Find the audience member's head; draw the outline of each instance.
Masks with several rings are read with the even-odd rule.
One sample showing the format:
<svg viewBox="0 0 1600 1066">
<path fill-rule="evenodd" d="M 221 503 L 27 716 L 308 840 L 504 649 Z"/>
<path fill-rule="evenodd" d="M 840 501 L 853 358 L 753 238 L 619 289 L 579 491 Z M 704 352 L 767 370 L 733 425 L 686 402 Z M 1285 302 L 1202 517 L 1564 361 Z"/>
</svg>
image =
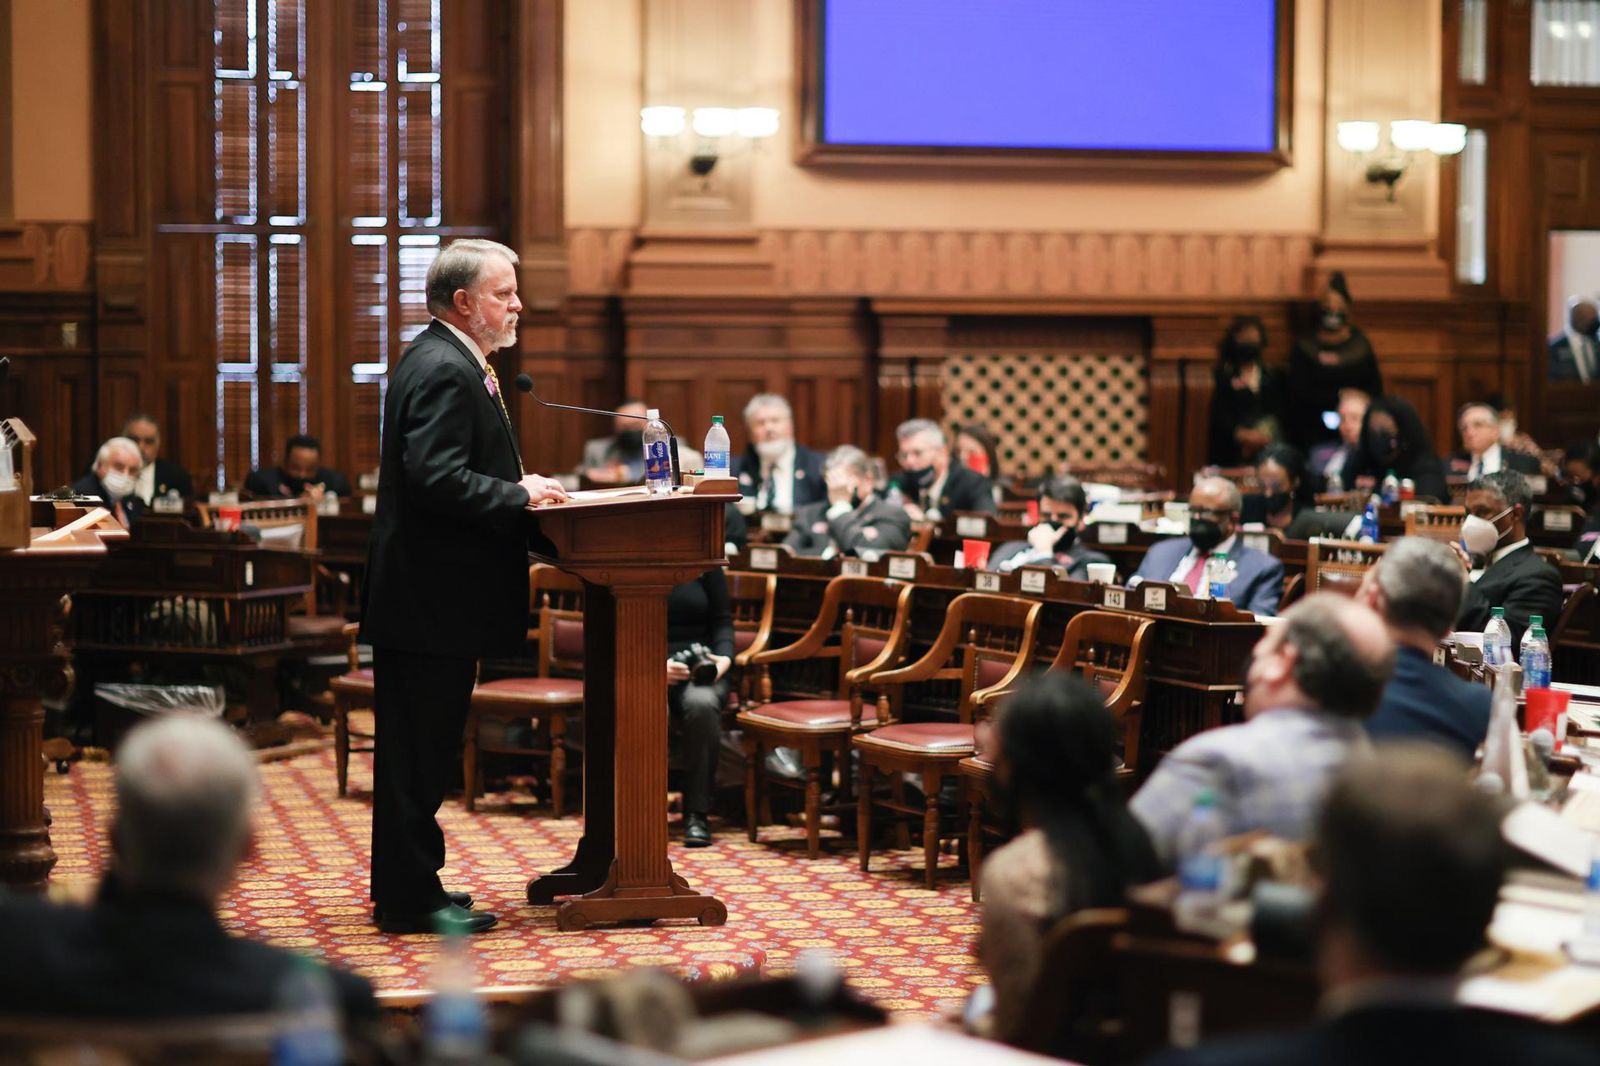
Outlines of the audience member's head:
<svg viewBox="0 0 1600 1066">
<path fill-rule="evenodd" d="M 516 252 L 504 245 L 490 240 L 471 238 L 452 241 L 435 258 L 425 276 L 425 297 L 429 313 L 469 335 L 484 354 L 515 345 L 519 313 L 522 306 L 517 294 L 516 266 L 520 262 Z"/>
<path fill-rule="evenodd" d="M 1455 550 L 1443 542 L 1412 536 L 1392 541 L 1374 566 L 1364 575 L 1357 598 L 1377 612 L 1384 620 L 1392 636 L 1399 643 L 1429 651 L 1453 629 L 1464 592 L 1466 577 Z"/>
<path fill-rule="evenodd" d="M 643 400 L 632 398 L 624 400 L 615 410 L 616 415 L 613 419 L 613 430 L 621 445 L 631 444 L 634 450 L 642 448 L 642 441 L 644 422 L 639 421 L 648 414 L 648 407 Z"/>
<path fill-rule="evenodd" d="M 109 503 L 128 497 L 134 492 L 143 463 L 140 447 L 133 440 L 126 437 L 119 436 L 108 439 L 98 450 L 94 466 L 94 474 L 110 496 Z"/>
<path fill-rule="evenodd" d="M 1086 490 L 1078 478 L 1068 474 L 1055 474 L 1046 478 L 1039 486 L 1039 521 L 1052 523 L 1058 529 L 1080 530 L 1089 510 Z"/>
<path fill-rule="evenodd" d="M 1196 548 L 1208 553 L 1234 533 L 1238 525 L 1242 501 L 1240 491 L 1235 483 L 1225 478 L 1211 476 L 1196 478 L 1189 497 L 1189 536 Z"/>
<path fill-rule="evenodd" d="M 1260 361 L 1268 341 L 1267 331 L 1261 319 L 1254 315 L 1238 315 L 1229 325 L 1218 345 L 1219 364 L 1230 373 L 1237 373 L 1249 365 Z"/>
<path fill-rule="evenodd" d="M 1468 403 L 1459 410 L 1457 424 L 1464 448 L 1472 457 L 1479 457 L 1491 447 L 1500 443 L 1500 423 L 1496 411 L 1487 403 Z"/>
<path fill-rule="evenodd" d="M 827 454 L 824 464 L 824 474 L 830 501 L 841 502 L 848 501 L 853 507 L 858 506 L 876 491 L 876 470 L 870 457 L 859 448 L 852 445 L 840 445 Z"/>
<path fill-rule="evenodd" d="M 1600 308 L 1594 301 L 1587 299 L 1579 299 L 1572 302 L 1569 309 L 1569 325 L 1574 332 L 1591 338 L 1600 333 Z"/>
<path fill-rule="evenodd" d="M 1405 477 L 1414 462 L 1422 458 L 1434 456 L 1430 435 L 1413 405 L 1402 397 L 1390 394 L 1374 400 L 1367 409 L 1361 436 L 1361 448 L 1370 466 L 1380 471 L 1394 469 Z"/>
<path fill-rule="evenodd" d="M 1395 648 L 1379 617 L 1370 608 L 1338 593 L 1320 592 L 1309 595 L 1289 608 L 1256 644 L 1247 673 L 1244 712 L 1247 718 L 1269 710 L 1287 707 L 1314 708 L 1345 718 L 1364 719 L 1373 713 L 1394 667 Z"/>
<path fill-rule="evenodd" d="M 764 460 L 777 460 L 794 445 L 794 432 L 792 410 L 787 400 L 779 394 L 764 393 L 753 396 L 744 409 L 744 418 L 751 442 L 757 453 Z"/>
<path fill-rule="evenodd" d="M 949 443 L 944 431 L 935 421 L 918 418 L 902 422 L 896 429 L 898 448 L 897 457 L 900 466 L 910 477 L 915 488 L 925 489 L 933 485 L 948 469 L 950 462 Z"/>
<path fill-rule="evenodd" d="M 1526 537 L 1526 517 L 1531 509 L 1532 494 L 1526 478 L 1515 470 L 1503 469 L 1475 479 L 1469 483 L 1464 501 L 1468 517 L 1462 527 L 1462 539 L 1468 551 L 1481 555 L 1490 555 L 1498 546 L 1518 542 Z"/>
<path fill-rule="evenodd" d="M 1290 444 L 1274 443 L 1264 448 L 1257 458 L 1256 471 L 1269 515 L 1292 514 L 1297 507 L 1305 502 L 1306 476 L 1306 462 L 1301 452 Z"/>
<path fill-rule="evenodd" d="M 1563 470 L 1567 482 L 1574 485 L 1600 484 L 1600 446 L 1594 440 L 1576 440 L 1564 449 Z"/>
<path fill-rule="evenodd" d="M 1342 272 L 1335 271 L 1330 276 L 1319 299 L 1320 318 L 1319 330 L 1326 338 L 1342 337 L 1348 334 L 1351 299 L 1348 287 Z"/>
<path fill-rule="evenodd" d="M 159 425 L 153 416 L 141 412 L 129 416 L 123 425 L 122 436 L 132 440 L 138 446 L 143 464 L 148 465 L 154 463 L 160 454 L 161 438 Z"/>
<path fill-rule="evenodd" d="M 1483 946 L 1509 860 L 1499 827 L 1501 812 L 1496 799 L 1470 787 L 1465 766 L 1450 753 L 1431 745 L 1381 746 L 1373 758 L 1348 763 L 1331 790 L 1317 826 L 1312 856 L 1323 881 L 1319 911 L 1319 960 L 1324 982 L 1329 988 L 1377 978 L 1452 977 Z"/>
<path fill-rule="evenodd" d="M 290 437 L 285 445 L 281 468 L 286 481 L 309 483 L 315 479 L 321 467 L 320 441 L 314 437 L 302 434 Z"/>
<path fill-rule="evenodd" d="M 227 886 L 252 840 L 252 817 L 259 787 L 254 758 L 232 729 L 216 720 L 188 714 L 173 714 L 135 728 L 127 736 L 117 754 L 115 779 L 118 805 L 112 830 L 113 868 L 122 886 L 135 891 L 175 892 L 215 902 Z"/>
<path fill-rule="evenodd" d="M 1510 446 L 1517 435 L 1518 426 L 1515 405 L 1506 395 L 1497 391 L 1486 396 L 1483 402 L 1494 410 L 1498 424 L 1500 444 Z"/>
<path fill-rule="evenodd" d="M 1365 392 L 1359 389 L 1350 388 L 1340 390 L 1337 410 L 1339 418 L 1339 432 L 1341 440 L 1346 447 L 1353 448 L 1359 446 L 1364 418 L 1372 398 Z"/>
<path fill-rule="evenodd" d="M 1000 465 L 996 438 L 983 424 L 969 423 L 957 427 L 955 435 L 955 448 L 958 461 L 969 469 L 990 479 L 998 479 L 1000 475 Z"/>
</svg>

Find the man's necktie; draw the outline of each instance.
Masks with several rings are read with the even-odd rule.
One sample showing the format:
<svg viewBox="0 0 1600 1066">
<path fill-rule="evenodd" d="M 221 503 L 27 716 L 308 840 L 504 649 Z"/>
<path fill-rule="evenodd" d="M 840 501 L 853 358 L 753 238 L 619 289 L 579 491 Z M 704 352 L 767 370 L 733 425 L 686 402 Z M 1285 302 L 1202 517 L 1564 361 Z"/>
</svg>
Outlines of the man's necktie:
<svg viewBox="0 0 1600 1066">
<path fill-rule="evenodd" d="M 1208 560 L 1212 554 L 1208 552 L 1201 555 L 1190 570 L 1186 578 L 1186 582 L 1192 594 L 1198 596 L 1204 580 Z"/>
<path fill-rule="evenodd" d="M 494 367 L 486 361 L 485 365 L 488 377 L 492 385 L 492 392 L 508 424 L 510 423 L 509 413 L 504 402 L 499 380 Z"/>
</svg>

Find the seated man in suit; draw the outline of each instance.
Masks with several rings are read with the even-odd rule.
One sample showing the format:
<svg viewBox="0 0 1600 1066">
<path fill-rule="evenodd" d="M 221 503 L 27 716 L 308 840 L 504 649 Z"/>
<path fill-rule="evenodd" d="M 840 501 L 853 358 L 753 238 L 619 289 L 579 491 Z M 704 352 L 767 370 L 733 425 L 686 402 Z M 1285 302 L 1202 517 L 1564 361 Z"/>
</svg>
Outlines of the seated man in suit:
<svg viewBox="0 0 1600 1066">
<path fill-rule="evenodd" d="M 1169 581 L 1185 586 L 1198 595 L 1207 595 L 1205 571 L 1213 556 L 1224 556 L 1231 576 L 1227 583 L 1227 598 L 1240 607 L 1258 615 L 1275 616 L 1283 592 L 1284 570 L 1282 563 L 1272 556 L 1245 546 L 1237 537 L 1242 497 L 1234 482 L 1218 477 L 1198 478 L 1189 496 L 1189 537 L 1161 540 L 1150 546 L 1135 575 L 1134 584 L 1144 580 Z"/>
<path fill-rule="evenodd" d="M 1258 829 L 1290 841 L 1306 841 L 1328 787 L 1347 760 L 1371 748 L 1361 724 L 1375 709 L 1394 668 L 1394 646 L 1372 609 L 1336 593 L 1312 593 L 1285 612 L 1282 623 L 1269 626 L 1254 648 L 1247 673 L 1243 723 L 1209 730 L 1187 739 L 1164 758 L 1132 799 L 1129 807 L 1146 828 L 1165 864 L 1176 864 L 1178 839 L 1202 792 L 1211 792 L 1230 836 Z"/>
<path fill-rule="evenodd" d="M 189 473 L 177 464 L 160 456 L 161 436 L 159 424 L 151 415 L 137 412 L 126 420 L 123 427 L 123 436 L 135 442 L 141 454 L 142 467 L 134 493 L 147 505 L 175 491 L 180 498 L 188 499 L 194 496 L 193 484 Z"/>
<path fill-rule="evenodd" d="M 1560 573 L 1536 553 L 1527 536 L 1525 523 L 1532 497 L 1526 480 L 1520 473 L 1504 470 L 1471 482 L 1464 500 L 1468 515 L 1462 526 L 1462 541 L 1471 558 L 1470 579 L 1457 621 L 1457 628 L 1480 632 L 1490 619 L 1492 608 L 1502 607 L 1512 634 L 1513 648 L 1517 648 L 1533 614 L 1542 616 L 1545 626 L 1553 626 L 1560 614 L 1563 601 Z"/>
<path fill-rule="evenodd" d="M 1469 403 L 1462 407 L 1458 416 L 1458 428 L 1464 447 L 1449 459 L 1450 473 L 1463 474 L 1474 479 L 1509 468 L 1525 475 L 1538 475 L 1541 471 L 1540 458 L 1502 446 L 1499 417 L 1495 409 L 1484 403 Z"/>
<path fill-rule="evenodd" d="M 277 467 L 252 471 L 243 482 L 242 493 L 249 498 L 263 500 L 306 498 L 319 501 L 325 494 L 347 499 L 353 495 L 350 484 L 343 474 L 321 465 L 320 443 L 317 438 L 305 435 L 296 435 L 287 440 L 282 461 Z"/>
<path fill-rule="evenodd" d="M 99 497 L 125 528 L 130 528 L 145 511 L 145 503 L 135 493 L 143 465 L 140 449 L 135 442 L 125 437 L 112 437 L 99 448 L 92 471 L 72 483 L 72 488 L 78 495 Z"/>
<path fill-rule="evenodd" d="M 643 434 L 648 407 L 643 400 L 629 399 L 617 407 L 613 435 L 585 441 L 582 459 L 576 472 L 591 482 L 606 485 L 642 484 L 644 477 Z M 703 456 L 678 437 L 679 470 L 696 470 L 703 466 Z"/>
<path fill-rule="evenodd" d="M 823 470 L 828 499 L 806 504 L 795 510 L 793 525 L 783 541 L 801 555 L 831 558 L 837 555 L 854 555 L 871 560 L 888 551 L 902 551 L 910 544 L 910 521 L 903 509 L 890 504 L 875 491 L 875 471 L 869 456 L 853 445 L 842 445 L 828 454 Z"/>
<path fill-rule="evenodd" d="M 1008 573 L 1023 566 L 1044 565 L 1064 568 L 1067 578 L 1083 581 L 1089 580 L 1087 567 L 1092 564 L 1111 563 L 1110 557 L 1077 544 L 1076 539 L 1081 532 L 1088 507 L 1086 492 L 1078 479 L 1069 475 L 1052 475 L 1042 482 L 1039 489 L 1039 522 L 1029 531 L 1027 540 L 1006 542 L 994 549 L 988 560 L 988 569 Z"/>
<path fill-rule="evenodd" d="M 745 515 L 772 513 L 794 516 L 804 505 L 824 502 L 828 498 L 823 473 L 823 454 L 795 442 L 792 410 L 783 396 L 767 393 L 754 396 L 745 406 L 744 415 L 749 441 L 746 449 L 738 458 L 732 472 L 739 482 L 739 490 L 744 498 L 738 506 Z"/>
<path fill-rule="evenodd" d="M 943 429 L 932 420 L 919 418 L 906 421 L 897 428 L 898 456 L 901 472 L 893 481 L 904 499 L 903 506 L 912 521 L 938 520 L 958 512 L 994 513 L 996 509 L 991 480 L 953 461 L 948 437 Z"/>
<path fill-rule="evenodd" d="M 1486 734 L 1490 716 L 1490 688 L 1463 680 L 1432 661 L 1435 647 L 1452 629 L 1466 583 L 1457 555 L 1448 544 L 1419 537 L 1405 537 L 1393 542 L 1364 577 L 1357 596 L 1381 616 L 1397 650 L 1395 673 L 1385 689 L 1377 710 L 1365 723 L 1368 734 L 1375 739 L 1427 740 L 1445 745 L 1469 761 Z"/>
<path fill-rule="evenodd" d="M 1348 767 L 1339 777 L 1317 822 L 1315 855 L 1321 883 L 1314 924 L 1317 964 L 1323 995 L 1316 1021 L 1294 1032 L 1242 1036 L 1163 1053 L 1150 1066 L 1354 1066 L 1457 1064 L 1574 1066 L 1598 1061 L 1594 1046 L 1576 1034 L 1512 1014 L 1460 1005 L 1456 994 L 1465 964 L 1484 948 L 1510 858 L 1501 837 L 1499 800 L 1470 788 L 1464 767 L 1443 751 L 1400 746 Z"/>
<path fill-rule="evenodd" d="M 215 916 L 220 901 L 252 844 L 252 820 L 259 789 L 254 756 L 227 725 L 195 715 L 172 714 L 134 728 L 125 738 L 116 758 L 117 812 L 110 831 L 111 867 L 91 906 L 60 906 L 32 896 L 0 898 L 0 1011 L 15 1016 L 84 1016 L 133 1020 L 217 1015 L 264 1014 L 275 1009 L 283 982 L 308 962 L 292 952 L 229 934 Z M 343 970 L 326 970 L 348 1023 L 376 1022 L 376 1005 L 368 982 Z"/>
</svg>

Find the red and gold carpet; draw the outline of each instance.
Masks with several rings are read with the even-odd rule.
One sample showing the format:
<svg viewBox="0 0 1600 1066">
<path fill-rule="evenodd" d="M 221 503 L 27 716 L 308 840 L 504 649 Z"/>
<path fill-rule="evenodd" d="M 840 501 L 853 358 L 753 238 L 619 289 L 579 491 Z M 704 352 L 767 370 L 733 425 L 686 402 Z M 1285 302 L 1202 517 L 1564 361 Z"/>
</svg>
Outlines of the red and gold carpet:
<svg viewBox="0 0 1600 1066">
<path fill-rule="evenodd" d="M 443 877 L 448 887 L 471 892 L 480 907 L 500 914 L 500 926 L 470 940 L 484 986 L 546 986 L 635 966 L 664 966 L 680 972 L 753 957 L 769 975 L 786 973 L 801 950 L 831 951 L 855 987 L 894 1013 L 925 1016 L 944 1011 L 985 980 L 972 954 L 978 921 L 967 881 L 954 875 L 934 893 L 921 888 L 921 851 L 875 853 L 872 874 L 860 874 L 850 845 L 838 842 L 817 861 L 806 860 L 800 830 L 766 826 L 760 844 L 747 843 L 742 827 L 720 828 L 714 847 L 694 850 L 672 845 L 674 868 L 692 884 L 714 892 L 729 908 L 723 928 L 682 925 L 559 933 L 551 909 L 528 907 L 522 895 L 528 878 L 567 862 L 581 832 L 577 817 L 554 821 L 529 805 L 491 796 L 469 815 L 453 796 L 440 812 L 451 857 Z M 370 822 L 370 756 L 351 757 L 351 798 L 337 799 L 331 750 L 261 765 L 263 792 L 258 849 L 223 904 L 222 919 L 236 932 L 333 960 L 368 976 L 380 992 L 425 989 L 436 937 L 381 935 L 371 923 L 367 889 Z M 52 836 L 60 860 L 53 875 L 57 895 L 80 897 L 90 893 L 107 857 L 106 834 L 114 804 L 110 765 L 79 763 L 66 776 L 47 775 L 46 800 L 54 818 Z"/>
</svg>

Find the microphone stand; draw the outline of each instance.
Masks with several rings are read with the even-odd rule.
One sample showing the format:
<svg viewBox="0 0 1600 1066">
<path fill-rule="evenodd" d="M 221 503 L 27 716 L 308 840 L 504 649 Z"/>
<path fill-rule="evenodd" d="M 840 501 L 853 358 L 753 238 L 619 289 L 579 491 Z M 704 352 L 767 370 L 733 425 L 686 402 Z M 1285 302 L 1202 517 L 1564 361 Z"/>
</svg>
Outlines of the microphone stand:
<svg viewBox="0 0 1600 1066">
<path fill-rule="evenodd" d="M 648 422 L 647 417 L 574 405 L 545 401 L 535 393 L 531 377 L 525 373 L 517 374 L 515 383 L 520 392 L 524 392 L 543 407 L 609 417 L 622 417 Z M 674 430 L 665 419 L 659 419 L 669 432 L 669 455 L 672 485 L 676 486 L 681 485 L 681 473 L 677 437 Z"/>
</svg>

